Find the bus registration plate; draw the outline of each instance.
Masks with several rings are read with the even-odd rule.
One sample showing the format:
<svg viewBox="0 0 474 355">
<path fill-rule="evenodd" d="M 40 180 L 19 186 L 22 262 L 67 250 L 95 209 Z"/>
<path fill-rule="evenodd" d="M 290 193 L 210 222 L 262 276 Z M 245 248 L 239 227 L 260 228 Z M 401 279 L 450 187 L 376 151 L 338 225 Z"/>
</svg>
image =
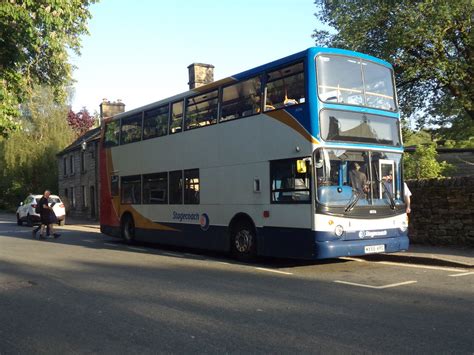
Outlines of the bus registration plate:
<svg viewBox="0 0 474 355">
<path fill-rule="evenodd" d="M 365 253 L 367 254 L 371 253 L 375 253 L 384 252 L 385 250 L 385 245 L 373 245 L 371 246 L 365 246 Z"/>
</svg>

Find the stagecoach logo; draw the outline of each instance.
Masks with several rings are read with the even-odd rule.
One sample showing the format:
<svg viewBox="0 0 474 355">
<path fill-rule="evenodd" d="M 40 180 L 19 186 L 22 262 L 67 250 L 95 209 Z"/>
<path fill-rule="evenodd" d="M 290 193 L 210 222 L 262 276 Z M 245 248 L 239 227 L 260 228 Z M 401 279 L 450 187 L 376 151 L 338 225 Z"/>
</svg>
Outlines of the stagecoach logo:
<svg viewBox="0 0 474 355">
<path fill-rule="evenodd" d="M 175 220 L 179 220 L 179 222 L 182 222 L 183 220 L 188 221 L 195 221 L 199 220 L 199 214 L 197 213 L 179 213 L 175 211 L 173 211 L 173 219 Z"/>
<path fill-rule="evenodd" d="M 200 215 L 197 213 L 181 213 L 174 211 L 173 212 L 173 218 L 174 220 L 178 220 L 179 222 L 188 221 L 199 221 L 200 228 L 204 231 L 207 231 L 209 228 L 209 219 L 208 214 L 204 213 Z"/>
<path fill-rule="evenodd" d="M 359 238 L 363 239 L 364 238 L 372 238 L 378 236 L 385 236 L 387 235 L 387 231 L 385 230 L 381 231 L 360 231 L 359 234 Z"/>
<path fill-rule="evenodd" d="M 204 214 L 201 214 L 199 221 L 201 229 L 204 231 L 207 231 L 209 228 L 209 218 L 207 214 L 206 213 L 202 213 Z"/>
</svg>

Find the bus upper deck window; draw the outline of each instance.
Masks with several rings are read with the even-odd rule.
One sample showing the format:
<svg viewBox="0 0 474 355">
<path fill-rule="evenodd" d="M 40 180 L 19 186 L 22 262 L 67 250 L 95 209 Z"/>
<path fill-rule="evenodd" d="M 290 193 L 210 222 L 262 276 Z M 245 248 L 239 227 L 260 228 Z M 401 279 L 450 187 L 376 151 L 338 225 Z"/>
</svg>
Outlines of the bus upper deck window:
<svg viewBox="0 0 474 355">
<path fill-rule="evenodd" d="M 287 107 L 288 106 L 300 104 L 305 102 L 304 68 L 303 63 L 301 62 L 288 67 L 287 67 L 268 73 L 267 82 L 265 89 L 265 111 Z"/>
</svg>

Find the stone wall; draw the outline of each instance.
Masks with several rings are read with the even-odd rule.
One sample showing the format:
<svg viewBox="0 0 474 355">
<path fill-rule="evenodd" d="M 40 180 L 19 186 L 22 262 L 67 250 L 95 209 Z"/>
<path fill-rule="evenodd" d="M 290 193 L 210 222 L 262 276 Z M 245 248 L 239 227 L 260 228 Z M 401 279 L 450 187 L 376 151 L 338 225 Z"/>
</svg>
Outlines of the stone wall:
<svg viewBox="0 0 474 355">
<path fill-rule="evenodd" d="M 469 176 L 465 177 L 457 177 L 442 179 L 435 179 L 411 181 L 406 181 L 412 193 L 412 212 L 410 215 L 409 234 L 411 242 L 424 244 L 443 245 L 474 246 L 474 176 Z"/>
</svg>

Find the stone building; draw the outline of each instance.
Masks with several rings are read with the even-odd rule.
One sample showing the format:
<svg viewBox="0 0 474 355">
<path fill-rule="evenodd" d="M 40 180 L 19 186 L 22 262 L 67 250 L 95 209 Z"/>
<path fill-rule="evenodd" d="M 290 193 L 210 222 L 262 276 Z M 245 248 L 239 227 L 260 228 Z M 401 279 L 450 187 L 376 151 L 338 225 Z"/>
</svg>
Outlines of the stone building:
<svg viewBox="0 0 474 355">
<path fill-rule="evenodd" d="M 68 216 L 85 219 L 98 219 L 99 215 L 99 198 L 100 194 L 99 167 L 99 156 L 100 126 L 87 132 L 83 135 L 76 139 L 73 143 L 57 154 L 58 164 L 58 193 L 64 202 L 66 207 L 66 212 Z M 100 106 L 101 119 L 115 115 L 124 111 L 125 105 L 121 102 L 110 102 L 104 99 Z"/>
<path fill-rule="evenodd" d="M 58 180 L 59 194 L 66 206 L 67 216 L 91 219 L 96 219 L 98 216 L 98 190 L 99 192 L 98 168 L 99 164 L 98 159 L 98 147 L 100 135 L 100 128 L 96 128 L 87 132 L 58 154 Z"/>
</svg>

